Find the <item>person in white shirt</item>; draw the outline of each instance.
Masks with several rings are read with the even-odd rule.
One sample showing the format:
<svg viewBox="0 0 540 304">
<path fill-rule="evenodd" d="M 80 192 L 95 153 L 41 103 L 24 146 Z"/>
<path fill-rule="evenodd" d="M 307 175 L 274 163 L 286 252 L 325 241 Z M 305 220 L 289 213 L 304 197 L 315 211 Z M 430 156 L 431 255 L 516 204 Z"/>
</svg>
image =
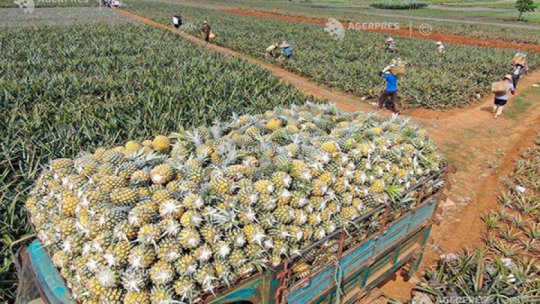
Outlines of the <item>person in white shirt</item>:
<svg viewBox="0 0 540 304">
<path fill-rule="evenodd" d="M 443 41 L 438 41 L 437 44 L 437 51 L 438 55 L 443 56 L 445 52 L 445 48 L 442 42 Z"/>
<path fill-rule="evenodd" d="M 181 15 L 173 15 L 173 24 L 176 29 L 178 29 L 181 25 L 182 27 L 182 19 Z"/>
<path fill-rule="evenodd" d="M 499 95 L 495 95 L 493 111 L 494 115 L 494 118 L 499 118 L 503 111 L 505 106 L 509 100 L 510 94 L 510 92 L 513 96 L 515 93 L 515 89 L 513 84 L 512 75 L 507 75 L 502 79 L 508 82 L 508 89 L 506 92 Z"/>
</svg>

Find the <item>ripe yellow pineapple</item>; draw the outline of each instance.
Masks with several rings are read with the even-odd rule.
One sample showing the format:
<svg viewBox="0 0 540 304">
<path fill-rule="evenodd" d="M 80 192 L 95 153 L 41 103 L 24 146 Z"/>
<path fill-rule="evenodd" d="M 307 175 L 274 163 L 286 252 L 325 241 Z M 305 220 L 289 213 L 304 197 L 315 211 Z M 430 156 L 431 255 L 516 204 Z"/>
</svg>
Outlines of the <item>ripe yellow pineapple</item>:
<svg viewBox="0 0 540 304">
<path fill-rule="evenodd" d="M 266 128 L 272 131 L 274 131 L 280 128 L 282 124 L 282 122 L 280 119 L 274 118 L 267 121 Z"/>
<path fill-rule="evenodd" d="M 159 135 L 155 137 L 152 142 L 152 148 L 158 152 L 166 152 L 170 149 L 171 145 L 171 143 L 168 137 L 163 135 Z"/>
<path fill-rule="evenodd" d="M 150 173 L 151 179 L 154 184 L 159 184 L 157 185 L 165 184 L 171 180 L 172 179 L 174 175 L 174 171 L 171 165 L 167 164 L 162 164 L 153 168 Z"/>
<path fill-rule="evenodd" d="M 125 187 L 114 190 L 111 194 L 111 201 L 115 204 L 122 206 L 129 206 L 133 205 L 137 203 L 139 199 L 139 194 L 137 190 L 130 188 Z"/>
</svg>

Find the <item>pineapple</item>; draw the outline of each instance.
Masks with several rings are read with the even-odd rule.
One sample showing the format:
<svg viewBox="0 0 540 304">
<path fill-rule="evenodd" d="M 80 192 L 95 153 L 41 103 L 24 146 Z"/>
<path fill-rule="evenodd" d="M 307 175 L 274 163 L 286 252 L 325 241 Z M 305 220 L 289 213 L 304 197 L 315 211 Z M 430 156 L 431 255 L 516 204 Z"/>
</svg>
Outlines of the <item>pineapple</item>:
<svg viewBox="0 0 540 304">
<path fill-rule="evenodd" d="M 170 181 L 173 177 L 174 175 L 174 171 L 171 165 L 167 164 L 163 164 L 155 167 L 151 170 L 150 175 L 152 182 L 159 185 L 165 184 Z"/>
<path fill-rule="evenodd" d="M 167 284 L 173 280 L 175 272 L 171 264 L 164 261 L 160 260 L 154 264 L 150 269 L 150 278 L 153 284 L 158 285 L 163 285 Z"/>
<path fill-rule="evenodd" d="M 172 302 L 173 302 L 173 294 L 172 290 L 168 287 L 164 286 L 153 286 L 151 290 L 150 296 L 150 300 L 152 304 L 168 304 Z"/>
<path fill-rule="evenodd" d="M 179 239 L 181 246 L 186 249 L 191 249 L 196 248 L 199 244 L 201 240 L 199 235 L 196 230 L 190 229 L 184 229 L 180 232 Z"/>
<path fill-rule="evenodd" d="M 158 152 L 166 152 L 170 149 L 171 145 L 171 143 L 168 137 L 163 135 L 159 135 L 155 137 L 152 142 L 152 148 Z"/>
<path fill-rule="evenodd" d="M 120 188 L 115 190 L 111 193 L 111 202 L 119 206 L 131 206 L 137 203 L 139 199 L 139 192 L 134 189 L 133 189 L 125 187 L 124 188 Z"/>
<path fill-rule="evenodd" d="M 273 118 L 275 119 L 270 119 L 266 124 L 266 128 L 271 131 L 275 131 L 281 127 L 282 123 L 283 122 L 279 119 Z"/>
<path fill-rule="evenodd" d="M 193 274 L 197 270 L 198 266 L 198 264 L 196 260 L 192 255 L 188 254 L 185 254 L 177 260 L 174 265 L 176 272 L 182 276 L 187 276 Z"/>
<path fill-rule="evenodd" d="M 157 255 L 160 260 L 172 263 L 179 259 L 181 255 L 181 248 L 180 244 L 177 239 L 171 238 L 165 238 L 160 241 L 156 250 Z"/>
<path fill-rule="evenodd" d="M 55 172 L 67 171 L 73 169 L 74 165 L 74 164 L 73 160 L 66 158 L 59 158 L 61 159 L 56 159 L 52 161 L 51 160 L 50 166 L 52 171 Z"/>
<path fill-rule="evenodd" d="M 125 296 L 124 299 L 124 304 L 150 304 L 150 299 L 148 291 L 144 290 L 146 291 L 138 291 L 140 292 L 134 291 L 128 291 Z"/>
<path fill-rule="evenodd" d="M 130 250 L 129 259 L 128 257 L 129 264 L 132 268 L 137 269 L 146 269 L 152 265 L 156 258 L 156 254 L 154 250 L 151 246 L 143 245 L 139 245 Z"/>
</svg>

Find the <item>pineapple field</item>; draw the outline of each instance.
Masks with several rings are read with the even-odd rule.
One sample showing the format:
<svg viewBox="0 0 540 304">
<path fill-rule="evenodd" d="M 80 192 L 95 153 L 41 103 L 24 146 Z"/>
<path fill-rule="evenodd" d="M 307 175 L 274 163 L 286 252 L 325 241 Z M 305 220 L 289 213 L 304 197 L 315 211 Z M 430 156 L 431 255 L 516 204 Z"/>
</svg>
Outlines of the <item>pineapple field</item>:
<svg viewBox="0 0 540 304">
<path fill-rule="evenodd" d="M 28 189 L 41 172 L 41 166 L 58 157 L 75 157 L 84 150 L 129 139 L 143 139 L 159 133 L 168 133 L 193 125 L 199 125 L 230 117 L 234 113 L 261 113 L 276 106 L 305 102 L 308 97 L 270 76 L 268 72 L 240 60 L 209 52 L 178 39 L 174 36 L 142 25 L 116 20 L 113 31 L 102 24 L 82 24 L 68 26 L 32 26 L 3 28 L 0 32 L 1 57 L 0 64 L 0 78 L 2 115 L 0 121 L 2 175 L 0 179 L 2 252 L 1 287 L 4 301 L 11 300 L 15 279 L 7 248 L 16 239 L 30 232 L 22 206 Z"/>
<path fill-rule="evenodd" d="M 481 217 L 488 229 L 483 238 L 484 248 L 466 251 L 459 254 L 445 256 L 433 270 L 426 274 L 425 281 L 420 284 L 417 290 L 428 295 L 435 300 L 449 298 L 457 299 L 462 298 L 482 298 L 485 303 L 534 303 L 540 300 L 540 266 L 536 260 L 540 253 L 540 247 L 538 243 L 540 236 L 540 188 L 538 176 L 540 175 L 540 135 L 536 134 L 536 144 L 531 148 L 517 161 L 515 171 L 504 181 L 505 189 L 500 194 L 499 202 L 500 206 L 499 210 L 483 213 Z"/>
<path fill-rule="evenodd" d="M 27 13 L 16 3 L 0 0 L 0 139 L 0 304 L 30 302 L 20 295 L 32 288 L 23 283 L 20 259 L 12 261 L 13 250 L 30 247 L 25 238 L 39 243 L 48 263 L 74 304 L 114 304 L 231 303 L 228 292 L 262 277 L 258 290 L 267 289 L 265 303 L 312 303 L 297 294 L 286 299 L 299 285 L 308 290 L 327 271 L 326 280 L 336 286 L 325 301 L 342 303 L 354 284 L 382 287 L 404 265 L 412 277 L 428 254 L 430 270 L 422 269 L 422 279 L 412 294 L 434 302 L 455 298 L 484 299 L 491 303 L 539 299 L 538 190 L 539 134 L 533 147 L 516 163 L 514 172 L 505 180 L 496 208 L 477 215 L 486 229 L 481 246 L 433 262 L 440 249 L 429 233 L 448 211 L 439 205 L 455 198 L 448 193 L 453 183 L 457 193 L 485 197 L 496 189 L 499 166 L 507 166 L 518 145 L 528 146 L 530 134 L 536 134 L 540 121 L 538 53 L 526 53 L 530 69 L 520 84 L 520 90 L 499 120 L 492 120 L 490 85 L 512 71 L 513 50 L 446 44 L 446 55 L 438 56 L 433 42 L 397 36 L 398 55 L 384 52 L 386 35 L 346 29 L 344 40 L 336 40 L 319 25 L 233 14 L 222 8 L 241 8 L 250 3 L 269 10 L 282 11 L 281 4 L 254 0 L 232 0 L 222 5 L 213 0 L 135 0 L 123 2 L 121 9 L 99 7 L 99 1 L 45 1 Z M 406 64 L 406 73 L 400 77 L 400 97 L 412 117 L 376 109 L 370 104 L 384 88 L 379 72 L 392 61 Z M 374 254 L 362 267 L 363 280 L 346 282 L 344 258 L 360 260 L 360 247 Z M 295 55 L 289 60 L 264 60 L 264 49 L 285 40 L 292 45 Z M 299 12 L 300 4 L 290 2 L 291 14 L 321 14 L 327 6 L 311 3 L 305 12 Z M 202 21 L 207 19 L 217 37 L 211 44 L 200 40 Z M 184 25 L 177 31 L 171 25 L 171 15 L 182 14 Z M 383 252 L 394 262 L 387 274 L 374 267 L 388 262 Z M 409 239 L 398 239 L 398 227 L 406 227 Z M 460 210 L 456 212 L 456 223 L 468 217 Z M 473 236 L 462 232 L 455 236 L 473 240 Z M 456 165 L 462 173 L 449 177 Z M 398 245 L 379 244 L 387 238 Z M 494 35 L 483 30 L 475 36 Z M 413 287 L 407 287 L 408 304 Z M 46 297 L 51 304 L 63 301 Z"/>
<path fill-rule="evenodd" d="M 442 57 L 437 55 L 434 43 L 412 39 L 396 39 L 399 50 L 399 55 L 392 54 L 384 51 L 386 35 L 348 30 L 343 40 L 336 40 L 323 30 L 321 26 L 247 16 L 238 16 L 211 9 L 196 8 L 163 2 L 157 3 L 137 0 L 130 3 L 125 9 L 166 24 L 170 24 L 170 11 L 181 11 L 186 24 L 195 24 L 195 27 L 185 25 L 185 31 L 198 37 L 201 20 L 208 19 L 217 37 L 217 44 L 225 46 L 253 57 L 262 59 L 267 46 L 286 40 L 293 46 L 295 54 L 291 60 L 272 62 L 318 83 L 360 97 L 378 97 L 383 88 L 383 79 L 377 74 L 393 60 L 397 55 L 407 64 L 407 73 L 400 81 L 400 93 L 403 103 L 411 108 L 444 109 L 466 106 L 481 100 L 482 96 L 489 91 L 491 83 L 512 70 L 511 59 L 516 51 L 491 49 L 453 45 L 447 45 L 447 54 Z M 532 69 L 538 64 L 538 55 L 532 52 L 528 59 Z"/>
</svg>

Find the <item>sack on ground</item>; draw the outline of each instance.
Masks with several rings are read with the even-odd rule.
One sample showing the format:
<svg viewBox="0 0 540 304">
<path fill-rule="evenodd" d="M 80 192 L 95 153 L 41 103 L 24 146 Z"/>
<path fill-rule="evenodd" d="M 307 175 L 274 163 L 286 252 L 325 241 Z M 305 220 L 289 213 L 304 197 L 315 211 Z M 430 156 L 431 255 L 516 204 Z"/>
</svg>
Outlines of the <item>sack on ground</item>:
<svg viewBox="0 0 540 304">
<path fill-rule="evenodd" d="M 212 32 L 210 32 L 209 37 L 209 39 L 215 39 L 216 37 L 216 35 Z"/>
<path fill-rule="evenodd" d="M 509 91 L 509 84 L 507 81 L 501 80 L 503 81 L 500 81 L 493 83 L 491 87 L 491 91 L 497 95 L 503 95 Z"/>
</svg>

